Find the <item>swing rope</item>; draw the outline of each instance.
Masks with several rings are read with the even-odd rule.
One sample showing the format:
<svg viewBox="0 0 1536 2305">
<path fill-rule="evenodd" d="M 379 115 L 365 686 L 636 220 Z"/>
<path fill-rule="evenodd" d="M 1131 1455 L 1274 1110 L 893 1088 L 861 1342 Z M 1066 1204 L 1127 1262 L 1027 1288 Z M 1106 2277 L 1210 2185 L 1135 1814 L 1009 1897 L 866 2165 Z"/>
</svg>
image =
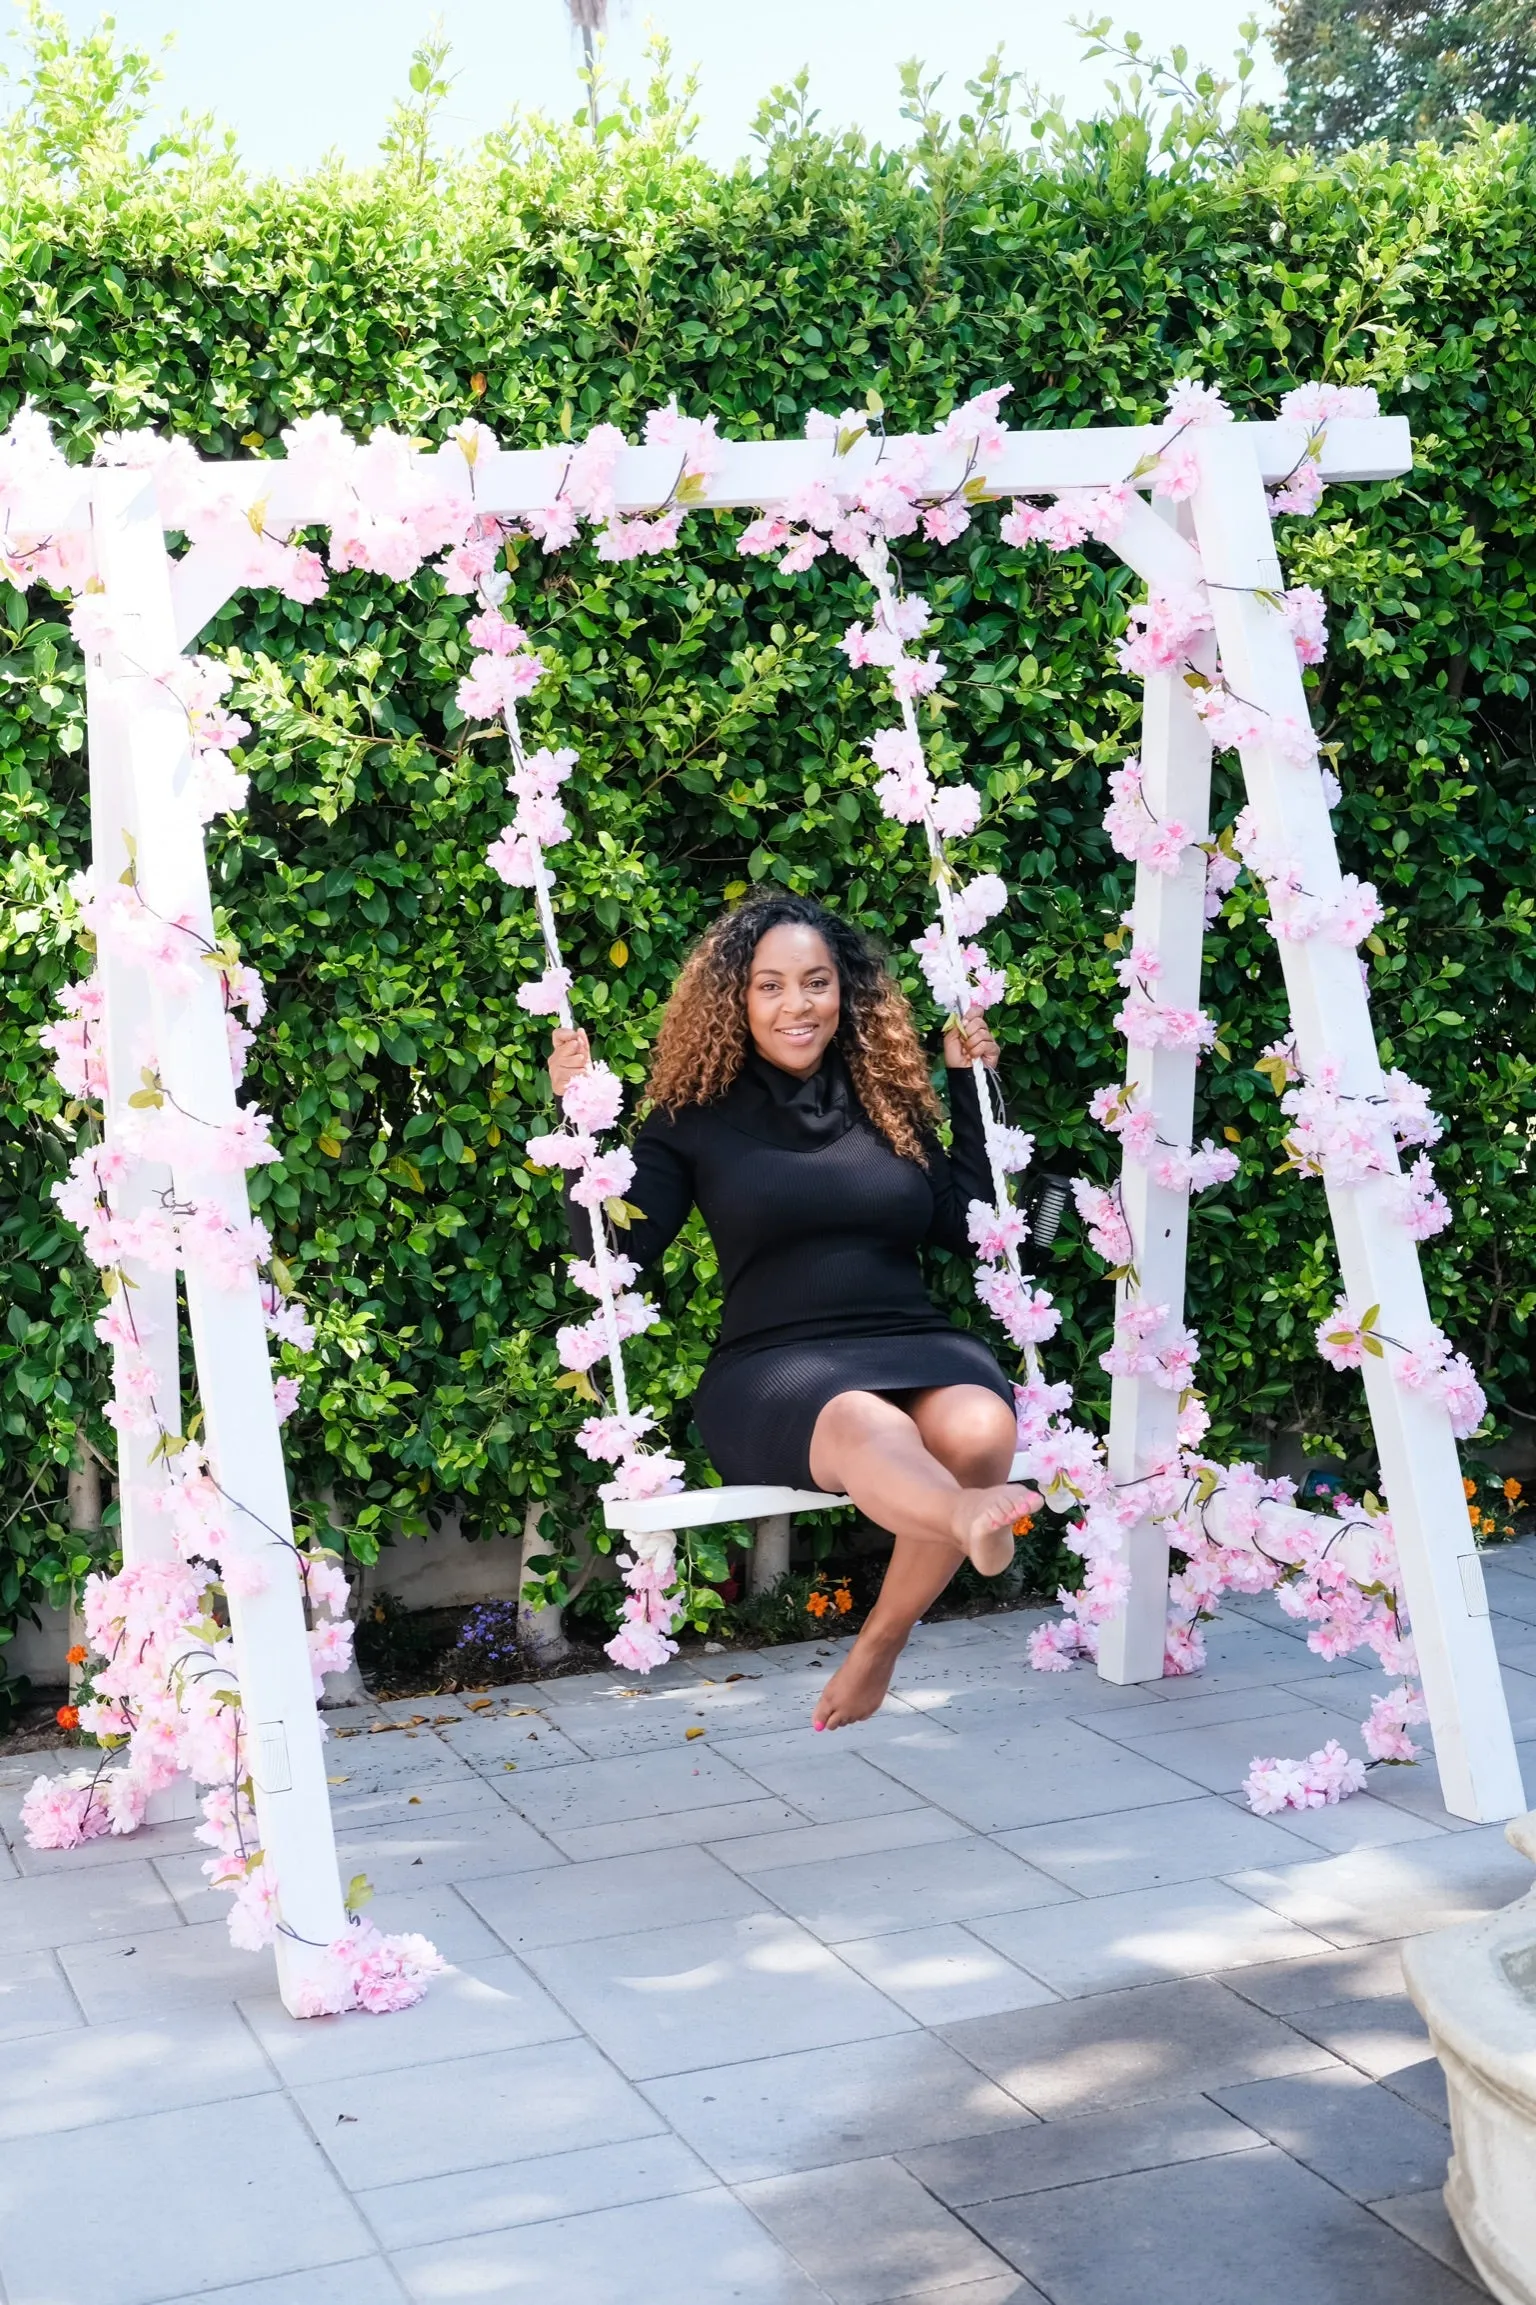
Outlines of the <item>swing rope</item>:
<svg viewBox="0 0 1536 2305">
<path fill-rule="evenodd" d="M 954 913 L 951 889 L 951 871 L 929 801 L 925 797 L 921 819 L 933 877 L 942 930 L 944 956 L 950 983 L 957 989 L 971 984 Z M 991 1071 L 979 1058 L 969 1059 L 982 1119 L 995 1213 L 1002 1220 L 1014 1206 L 1008 1187 L 998 1132 L 1005 1119 L 998 1109 L 998 1090 Z M 878 621 L 894 642 L 900 644 L 893 563 L 888 546 L 882 537 L 860 559 L 860 567 L 874 588 Z M 897 697 L 903 728 L 917 757 L 927 760 L 912 696 L 901 692 Z M 1040 1377 L 1039 1349 L 1027 1340 L 1022 1347 L 1027 1378 L 1033 1382 Z M 1007 1267 L 1022 1284 L 1024 1277 L 1016 1246 L 1009 1242 L 1005 1252 Z"/>
</svg>

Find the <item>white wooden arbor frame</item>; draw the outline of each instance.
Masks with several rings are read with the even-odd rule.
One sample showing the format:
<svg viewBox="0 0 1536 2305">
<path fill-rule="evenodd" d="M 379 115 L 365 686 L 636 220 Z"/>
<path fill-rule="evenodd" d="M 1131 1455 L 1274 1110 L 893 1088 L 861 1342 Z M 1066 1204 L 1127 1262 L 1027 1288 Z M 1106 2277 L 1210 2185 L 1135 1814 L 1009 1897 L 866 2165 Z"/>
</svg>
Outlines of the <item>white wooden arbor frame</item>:
<svg viewBox="0 0 1536 2305">
<path fill-rule="evenodd" d="M 1364 1375 L 1448 1810 L 1473 1820 L 1508 1818 L 1525 1804 L 1453 1438 L 1445 1408 L 1404 1394 L 1385 1360 L 1367 1360 Z M 1114 549 L 1152 587 L 1172 590 L 1209 579 L 1217 643 L 1232 690 L 1271 714 L 1306 719 L 1305 694 L 1287 625 L 1256 594 L 1283 586 L 1264 492 L 1307 454 L 1309 427 L 1285 421 L 1196 430 L 1201 485 L 1179 513 L 1135 499 Z M 230 1600 L 238 1676 L 250 1731 L 259 1836 L 278 1883 L 284 1927 L 277 1941 L 278 1980 L 288 2006 L 345 1922 L 296 1567 L 291 1558 L 258 1595 Z M 118 880 L 134 852 L 141 893 L 157 912 L 214 933 L 202 829 L 192 801 L 186 713 L 164 686 L 108 656 L 87 674 L 93 865 L 99 888 Z M 184 1283 L 210 1458 L 253 1547 L 292 1537 L 289 1504 L 258 1292 L 216 1289 L 191 1268 Z M 210 541 L 171 559 L 151 473 L 103 468 L 78 475 L 98 575 L 114 605 L 137 617 L 150 665 L 186 649 L 244 581 L 232 550 Z M 218 974 L 209 968 L 188 992 L 165 990 L 110 939 L 101 950 L 109 1073 L 108 1142 L 119 1129 L 147 1034 L 158 1051 L 165 1089 L 182 1109 L 218 1125 L 235 1111 Z M 1348 1096 L 1379 1095 L 1383 1079 L 1356 954 L 1316 939 L 1279 946 L 1302 1070 L 1334 1058 Z M 1384 1333 L 1420 1337 L 1430 1321 L 1416 1247 L 1389 1210 L 1389 1179 L 1328 1192 L 1346 1295 L 1379 1306 Z M 1162 427 L 1011 433 L 984 473 L 988 497 L 1115 485 L 1158 451 Z M 1180 678 L 1158 674 L 1145 681 L 1142 762 L 1150 807 L 1204 835 L 1209 821 L 1210 744 Z M 1341 874 L 1320 780 L 1259 744 L 1243 749 L 1242 771 L 1264 842 L 1300 859 L 1309 892 L 1328 898 Z M 1204 857 L 1191 846 L 1176 876 L 1136 869 L 1135 939 L 1160 951 L 1159 997 L 1176 1007 L 1198 1007 L 1204 924 Z M 1168 1569 L 1167 1535 L 1149 1518 L 1129 1533 L 1130 1598 L 1103 1633 L 1099 1672 L 1122 1684 L 1162 1677 Z M 847 1500 L 785 1489 L 721 1489 L 609 1508 L 609 1524 L 624 1531 L 755 1520 L 770 1564 L 786 1556 L 790 1514 Z M 1189 1195 L 1158 1188 L 1146 1167 L 1127 1160 L 1121 1182 L 1144 1297 L 1182 1319 Z M 828 471 L 826 442 L 726 443 L 694 509 L 767 508 Z M 1114 1379 L 1108 1461 L 1117 1480 L 1132 1481 L 1173 1450 L 1176 1398 L 1144 1378 Z M 483 454 L 473 471 L 478 511 L 514 517 L 554 500 L 568 459 L 561 448 Z M 1328 482 L 1380 480 L 1412 469 L 1407 423 L 1388 418 L 1331 421 L 1321 448 Z M 280 460 L 211 465 L 208 477 L 244 505 L 263 500 L 266 532 L 280 536 L 323 517 Z M 1168 1144 L 1190 1143 L 1196 1063 L 1192 1053 L 1130 1050 L 1130 1074 Z M 123 1436 L 119 1466 L 124 1558 L 135 1563 L 169 1551 L 166 1519 L 144 1507 L 158 1478 L 145 1439 Z M 179 1398 L 175 1278 L 132 1266 L 162 1417 Z M 619 513 L 643 513 L 668 500 L 677 468 L 673 448 L 625 450 L 614 475 Z M 176 1173 L 177 1195 L 216 1200 L 235 1221 L 249 1214 L 243 1175 Z M 838 466 L 846 481 L 877 454 L 866 438 Z M 171 1177 L 138 1170 L 139 1207 Z M 463 459 L 453 445 L 436 453 L 462 487 Z M 1360 1540 L 1339 1526 L 1335 1552 L 1347 1559 Z M 964 456 L 933 485 L 961 485 Z"/>
</svg>

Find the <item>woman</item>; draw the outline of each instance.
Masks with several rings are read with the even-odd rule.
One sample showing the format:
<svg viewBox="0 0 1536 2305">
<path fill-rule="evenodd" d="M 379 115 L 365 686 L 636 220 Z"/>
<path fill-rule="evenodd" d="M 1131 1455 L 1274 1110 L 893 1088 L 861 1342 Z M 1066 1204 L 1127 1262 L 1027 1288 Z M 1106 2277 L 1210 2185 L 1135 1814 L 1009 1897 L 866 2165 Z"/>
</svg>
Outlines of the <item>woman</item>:
<svg viewBox="0 0 1536 2305">
<path fill-rule="evenodd" d="M 1006 1481 L 1016 1443 L 1012 1387 L 981 1340 L 949 1323 L 925 1291 L 918 1256 L 926 1242 L 967 1254 L 967 1205 L 992 1196 L 971 1057 L 995 1067 L 998 1047 L 979 1012 L 945 1037 L 954 1148 L 946 1155 L 933 1131 L 940 1109 L 903 995 L 857 931 L 809 899 L 768 894 L 718 919 L 687 960 L 664 1013 L 647 1090 L 654 1107 L 635 1139 L 637 1216 L 621 1245 L 643 1266 L 662 1254 L 696 1203 L 715 1243 L 725 1296 L 719 1341 L 694 1398 L 694 1415 L 709 1455 L 726 1483 L 771 1483 L 845 1494 L 895 1541 L 877 1605 L 814 1709 L 817 1730 L 849 1725 L 879 1708 L 909 1632 L 967 1555 L 983 1574 L 998 1575 L 1013 1557 L 1012 1524 L 1040 1500 Z M 558 1096 L 590 1059 L 584 1033 L 556 1032 L 549 1075 Z M 579 1249 L 591 1253 L 586 1213 L 567 1204 Z"/>
</svg>

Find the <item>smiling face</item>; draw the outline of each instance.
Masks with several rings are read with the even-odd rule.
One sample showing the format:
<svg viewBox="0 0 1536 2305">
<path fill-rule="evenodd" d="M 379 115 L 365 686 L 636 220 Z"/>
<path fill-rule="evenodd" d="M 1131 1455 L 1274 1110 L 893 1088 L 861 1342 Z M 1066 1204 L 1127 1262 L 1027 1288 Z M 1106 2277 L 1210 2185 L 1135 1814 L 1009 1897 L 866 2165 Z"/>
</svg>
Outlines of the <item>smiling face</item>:
<svg viewBox="0 0 1536 2305">
<path fill-rule="evenodd" d="M 840 985 L 834 958 L 821 934 L 805 925 L 783 924 L 768 930 L 755 948 L 746 994 L 747 1020 L 754 1048 L 768 1061 L 788 1073 L 806 1078 L 816 1071 L 836 1031 L 840 1013 Z"/>
</svg>

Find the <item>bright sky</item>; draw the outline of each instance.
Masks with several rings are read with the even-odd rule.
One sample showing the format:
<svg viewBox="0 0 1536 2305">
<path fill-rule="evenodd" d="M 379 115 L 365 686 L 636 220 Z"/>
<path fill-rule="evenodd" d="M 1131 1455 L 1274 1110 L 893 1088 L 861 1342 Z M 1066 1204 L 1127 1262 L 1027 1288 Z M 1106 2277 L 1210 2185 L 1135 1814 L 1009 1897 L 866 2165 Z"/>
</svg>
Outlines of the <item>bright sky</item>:
<svg viewBox="0 0 1536 2305">
<path fill-rule="evenodd" d="M 115 0 L 119 36 L 149 46 L 173 32 L 176 44 L 165 61 L 164 110 L 212 111 L 235 129 L 248 163 L 281 170 L 306 167 L 332 146 L 359 162 L 372 157 L 393 99 L 405 90 L 410 53 L 435 13 L 443 19 L 459 76 L 443 115 L 443 141 L 468 142 L 519 106 L 569 114 L 583 101 L 565 0 L 408 0 L 265 0 L 257 10 L 231 0 Z M 617 77 L 638 71 L 648 25 L 670 37 L 677 62 L 701 68 L 699 149 L 723 164 L 749 149 L 749 126 L 760 97 L 807 65 L 824 125 L 855 125 L 886 142 L 908 133 L 898 115 L 897 64 L 915 54 L 943 74 L 954 112 L 964 108 L 963 84 L 993 47 L 1077 113 L 1094 110 L 1106 67 L 1081 62 L 1082 39 L 1068 28 L 1067 16 L 1096 13 L 1072 0 L 774 0 L 755 8 L 740 0 L 610 0 L 609 70 Z M 1125 17 L 1153 48 L 1183 42 L 1194 59 L 1226 70 L 1253 0 L 1135 0 Z M 101 11 L 90 0 L 54 0 L 71 27 L 87 29 Z"/>
</svg>

